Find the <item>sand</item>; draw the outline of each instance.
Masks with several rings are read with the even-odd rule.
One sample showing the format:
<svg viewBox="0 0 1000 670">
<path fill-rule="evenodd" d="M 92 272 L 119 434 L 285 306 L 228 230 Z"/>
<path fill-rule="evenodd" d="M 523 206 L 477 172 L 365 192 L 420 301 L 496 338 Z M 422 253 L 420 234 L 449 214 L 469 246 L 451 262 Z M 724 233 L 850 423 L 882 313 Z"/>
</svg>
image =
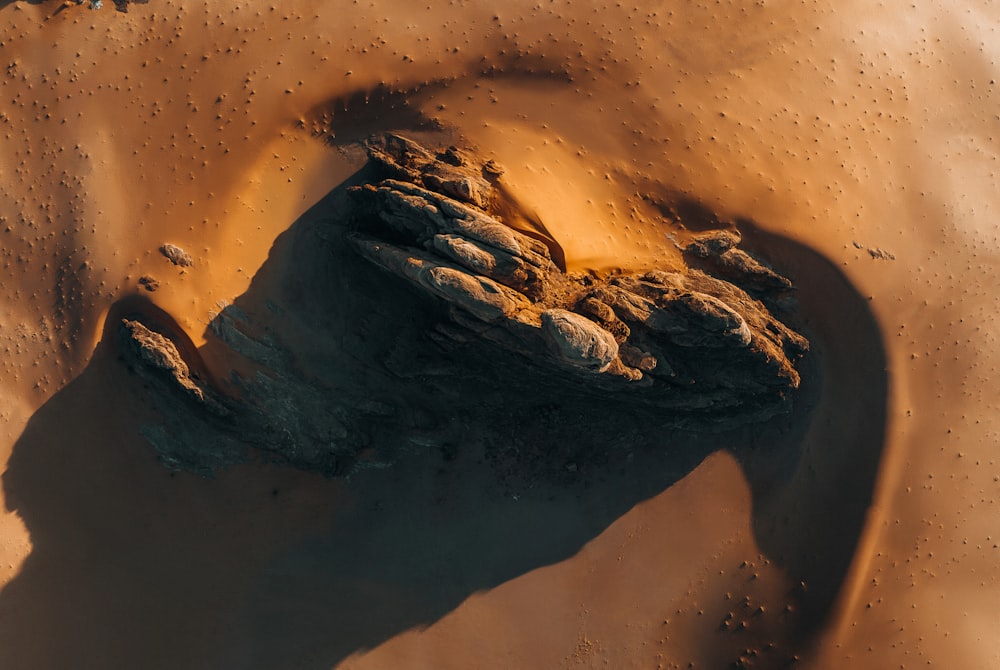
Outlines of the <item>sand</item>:
<svg viewBox="0 0 1000 670">
<path fill-rule="evenodd" d="M 998 258 L 996 9 L 987 2 L 926 2 L 906 7 L 858 2 L 690 2 L 660 6 L 604 2 L 225 4 L 149 1 L 121 12 L 53 2 L 5 2 L 0 10 L 0 293 L 0 454 L 6 463 L 0 531 L 0 648 L 10 668 L 372 668 L 779 667 L 789 657 L 808 668 L 998 667 L 1000 652 L 994 624 L 1000 600 L 996 372 Z M 247 292 L 258 273 L 295 271 L 274 240 L 364 162 L 350 143 L 376 131 L 437 128 L 457 134 L 505 167 L 505 184 L 562 245 L 569 269 L 646 268 L 678 262 L 659 204 L 682 192 L 725 216 L 753 220 L 760 249 L 798 283 L 820 370 L 800 422 L 751 446 L 724 441 L 684 448 L 697 457 L 631 491 L 628 471 L 596 491 L 562 486 L 516 500 L 471 461 L 447 466 L 421 460 L 344 482 L 273 466 L 244 465 L 210 479 L 164 470 L 138 431 L 153 410 L 125 392 L 129 382 L 101 342 L 105 317 L 118 300 L 141 293 L 172 316 L 218 375 L 231 364 L 204 334 L 212 315 Z M 192 267 L 175 267 L 157 251 L 168 242 L 192 254 Z M 143 276 L 159 282 L 153 293 L 138 283 Z"/>
</svg>

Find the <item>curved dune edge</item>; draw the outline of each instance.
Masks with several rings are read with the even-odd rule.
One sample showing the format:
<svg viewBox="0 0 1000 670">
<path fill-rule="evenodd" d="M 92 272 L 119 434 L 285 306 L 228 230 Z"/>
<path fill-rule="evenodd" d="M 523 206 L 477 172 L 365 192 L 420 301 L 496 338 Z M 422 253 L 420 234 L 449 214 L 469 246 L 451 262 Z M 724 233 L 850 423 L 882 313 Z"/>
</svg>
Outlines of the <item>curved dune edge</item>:
<svg viewBox="0 0 1000 670">
<path fill-rule="evenodd" d="M 611 621 L 589 613 L 586 628 L 603 637 L 621 622 L 622 611 L 604 605 L 637 599 L 650 608 L 636 617 L 670 620 L 672 645 L 660 640 L 665 656 L 726 665 L 746 656 L 748 648 L 773 663 L 807 649 L 826 619 L 859 531 L 880 447 L 884 385 L 880 338 L 865 303 L 831 265 L 805 248 L 742 224 L 751 242 L 802 278 L 800 319 L 817 346 L 822 370 L 809 370 L 795 416 L 751 431 L 749 444 L 743 431 L 699 438 L 680 432 L 649 451 L 636 448 L 636 465 L 619 473 L 612 461 L 607 493 L 600 473 L 581 461 L 584 489 L 568 483 L 534 493 L 529 488 L 496 488 L 496 472 L 477 473 L 442 510 L 436 497 L 426 518 L 419 513 L 429 502 L 421 488 L 428 469 L 452 473 L 458 482 L 475 470 L 473 445 L 458 443 L 458 463 L 439 463 L 416 454 L 397 463 L 391 480 L 374 471 L 357 474 L 350 487 L 361 499 L 340 523 L 345 529 L 321 532 L 320 550 L 300 541 L 294 525 L 264 560 L 257 552 L 224 581 L 234 590 L 256 584 L 237 608 L 205 613 L 231 621 L 268 622 L 281 607 L 302 607 L 321 637 L 292 628 L 252 641 L 259 654 L 276 662 L 313 654 L 329 663 L 404 630 L 446 616 L 433 630 L 479 625 L 477 619 L 522 621 L 522 606 L 541 616 L 538 597 L 552 586 L 533 583 L 529 569 L 552 562 L 600 532 L 576 557 L 540 570 L 559 585 L 587 574 L 591 590 L 561 592 L 558 586 L 541 601 L 555 603 L 557 619 L 577 610 L 613 613 Z M 87 542 L 74 534 L 67 538 L 59 509 L 75 508 L 98 524 L 105 501 L 89 493 L 95 476 L 113 498 L 127 482 L 133 505 L 155 515 L 159 504 L 178 511 L 187 507 L 170 489 L 149 448 L 138 436 L 140 422 L 150 421 L 151 406 L 118 354 L 117 327 L 121 319 L 137 319 L 171 339 L 196 374 L 202 354 L 171 317 L 143 296 L 120 301 L 110 313 L 104 340 L 86 372 L 42 408 L 17 445 L 3 483 L 7 499 L 44 543 L 35 549 L 22 575 L 9 584 L 6 603 L 21 603 L 44 591 L 65 558 L 78 554 Z M 567 653 L 583 663 L 594 653 L 621 660 L 649 658 L 639 649 L 654 638 L 633 638 L 627 655 L 618 656 L 568 626 L 544 648 L 521 645 L 534 632 L 512 628 L 496 640 L 501 647 L 465 647 L 464 634 L 445 634 L 449 667 L 465 667 L 512 653 L 504 644 L 535 652 L 516 661 L 523 667 L 547 667 L 552 653 Z M 276 246 L 256 281 L 299 280 L 311 265 L 302 255 L 308 237 Z M 79 431 L 93 439 L 102 429 L 136 442 L 123 452 L 112 439 L 92 464 L 61 433 Z M 106 417 L 96 431 L 83 419 L 111 389 L 128 390 L 124 418 Z M 77 480 L 44 505 L 34 482 L 45 473 L 47 463 L 66 463 L 65 476 Z M 661 574 L 656 590 L 629 572 L 652 560 L 649 551 L 662 552 L 675 567 Z M 455 571 L 458 590 L 445 597 L 420 593 L 428 576 L 446 567 Z M 499 535 L 450 555 L 447 549 L 471 525 L 497 526 Z M 367 556 L 368 547 L 392 547 L 416 529 L 437 537 L 445 549 L 428 550 L 425 539 L 383 555 Z M 378 497 L 388 484 L 404 508 L 373 519 L 364 499 Z M 216 648 L 202 642 L 191 649 L 228 658 L 247 633 L 237 625 Z M 451 608 L 476 591 L 510 592 L 516 595 L 498 602 L 485 595 L 484 609 Z M 393 586 L 398 554 L 427 553 L 415 562 L 411 578 Z M 857 413 L 862 431 L 823 429 L 831 414 Z M 678 485 L 671 485 L 678 472 L 718 448 L 721 439 L 737 458 L 716 453 Z M 623 574 L 621 546 L 607 544 L 625 525 L 636 550 Z M 173 567 L 174 579 L 210 584 L 214 571 Z M 31 634 L 6 641 L 15 659 L 32 657 Z M 403 656 L 443 653 L 440 649 L 422 650 L 423 636 L 405 632 L 400 639 L 417 641 Z M 195 542 L 177 548 L 195 557 L 222 547 Z M 84 591 L 65 596 L 73 604 L 100 575 L 83 570 L 79 578 Z M 351 636 L 336 632 L 340 617 L 367 612 L 350 626 Z M 104 596 L 96 602 L 100 621 L 117 621 Z M 544 550 L 522 552 L 503 535 L 511 532 L 528 546 L 537 542 Z M 301 575 L 280 566 L 303 561 L 316 565 Z M 73 654 L 88 641 L 74 634 L 63 649 Z M 356 547 L 363 564 L 344 559 L 341 547 Z M 660 636 L 660 628 L 639 624 L 635 634 Z M 140 579 L 160 561 L 130 567 Z M 370 661 L 350 657 L 344 664 L 386 662 L 377 651 Z M 314 497 L 319 486 L 298 480 L 304 495 Z M 220 479 L 239 483 L 248 474 L 221 472 Z M 171 535 L 156 535 L 146 551 L 153 551 Z M 817 483 L 808 475 L 819 467 L 829 475 Z M 870 395 L 854 394 L 851 381 L 859 381 Z M 708 657 L 701 644 L 679 644 L 712 638 Z M 656 497 L 618 518 L 647 494 Z M 338 500 L 334 495 L 321 508 L 333 513 Z M 363 584 L 381 584 L 374 599 Z M 224 523 L 246 523 L 238 511 Z M 304 222 L 323 219 L 318 211 L 304 216 Z M 692 524 L 687 509 L 703 509 Z M 212 488 L 198 484 L 196 500 Z M 607 591 L 614 583 L 625 592 L 613 595 Z M 65 425 L 56 427 L 50 418 L 63 416 Z M 282 477 L 263 469 L 260 478 Z M 129 528 L 128 517 L 111 522 Z M 566 534 L 560 525 L 582 528 Z M 319 586 L 333 577 L 331 591 Z M 517 596 L 518 583 L 531 587 Z M 473 566 L 494 564 L 483 573 Z M 343 570 L 358 581 L 336 576 Z M 699 583 L 682 591 L 685 580 Z"/>
<path fill-rule="evenodd" d="M 602 197 L 584 212 L 608 234 L 627 224 L 633 202 L 614 193 L 654 191 L 664 183 L 709 198 L 718 211 L 750 213 L 767 228 L 804 242 L 834 262 L 867 298 L 884 333 L 892 386 L 885 462 L 873 514 L 834 628 L 810 666 L 895 667 L 913 660 L 966 667 L 996 667 L 1000 648 L 990 628 L 998 603 L 994 529 L 996 409 L 989 391 L 996 362 L 994 287 L 999 284 L 994 220 L 998 205 L 991 160 L 995 131 L 989 28 L 997 18 L 988 6 L 930 2 L 909 12 L 848 2 L 832 13 L 825 4 L 691 5 L 647 17 L 610 4 L 458 8 L 451 23 L 431 11 L 412 19 L 407 2 L 322 10 L 290 2 L 258 17 L 244 7 L 221 10 L 168 2 L 132 5 L 128 14 L 14 1 L 0 8 L 9 60 L 2 125 L 0 231 L 6 231 L 1 332 L 5 351 L 0 411 L 5 456 L 35 412 L 84 370 L 107 307 L 129 290 L 165 240 L 218 210 L 202 199 L 207 191 L 226 202 L 245 185 L 229 183 L 226 175 L 243 175 L 265 145 L 323 101 L 388 82 L 405 91 L 437 79 L 455 83 L 414 102 L 483 145 L 516 159 L 527 142 L 535 158 L 510 161 L 525 186 L 548 156 L 579 162 L 561 172 Z M 575 256 L 594 266 L 621 258 L 654 259 L 658 231 L 631 227 L 627 239 L 583 238 Z M 2 578 L 14 578 L 32 543 L 14 514 L 3 516 Z M 195 340 L 212 304 L 228 290 L 194 309 L 186 299 L 166 306 Z M 99 533 L 100 515 L 60 527 L 88 546 L 87 538 L 128 551 Z M 552 86 L 545 72 L 575 76 L 551 109 L 536 101 Z M 480 78 L 482 53 L 495 63 L 533 76 Z M 218 132 L 213 109 L 222 81 L 232 123 Z M 620 630 L 580 642 L 604 654 Z M 551 131 L 583 154 L 545 149 Z M 226 265 L 230 246 L 211 244 L 215 267 Z M 78 639 L 111 644 L 93 624 Z M 263 176 L 288 184 L 276 158 Z M 138 655 L 150 629 L 132 629 Z M 455 42 L 457 54 L 438 54 L 437 45 Z M 89 415 L 100 416 L 108 405 L 94 401 Z M 869 255 L 868 249 L 889 251 L 896 260 Z M 177 243 L 203 247 L 200 234 Z M 97 430 L 84 435 L 97 443 L 108 437 Z"/>
<path fill-rule="evenodd" d="M 385 667 L 405 660 L 445 668 L 467 667 L 500 658 L 514 667 L 540 668 L 606 662 L 619 668 L 659 663 L 681 667 L 780 667 L 794 658 L 816 660 L 817 644 L 838 627 L 859 558 L 867 549 L 859 539 L 865 532 L 885 434 L 888 386 L 882 336 L 867 303 L 833 265 L 808 248 L 742 223 L 745 240 L 790 276 L 797 287 L 802 312 L 799 318 L 817 351 L 816 369 L 805 371 L 805 386 L 791 425 L 769 426 L 749 437 L 729 436 L 692 473 L 649 500 L 639 503 L 568 560 L 535 570 L 490 591 L 474 594 L 452 613 L 426 629 L 412 629 L 376 648 L 354 654 L 336 667 L 356 669 Z M 654 567 L 660 578 L 634 579 Z"/>
</svg>

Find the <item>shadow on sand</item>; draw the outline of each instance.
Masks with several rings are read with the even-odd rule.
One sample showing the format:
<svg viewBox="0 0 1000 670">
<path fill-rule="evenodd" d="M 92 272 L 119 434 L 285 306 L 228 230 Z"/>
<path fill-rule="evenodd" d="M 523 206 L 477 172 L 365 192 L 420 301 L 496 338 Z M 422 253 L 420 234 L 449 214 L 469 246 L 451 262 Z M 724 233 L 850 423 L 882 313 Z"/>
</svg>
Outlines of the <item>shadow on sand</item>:
<svg viewBox="0 0 1000 670">
<path fill-rule="evenodd" d="M 277 464 L 248 464 L 206 478 L 162 468 L 138 427 L 158 421 L 148 388 L 122 361 L 113 338 L 105 336 L 85 371 L 36 413 L 15 446 L 3 483 L 9 506 L 21 514 L 34 545 L 18 576 L 0 592 L 0 643 L 6 668 L 330 668 L 349 654 L 446 615 L 471 595 L 573 554 L 636 504 L 658 494 L 695 468 L 723 438 L 677 432 L 661 426 L 654 413 L 627 410 L 597 398 L 562 399 L 537 380 L 505 372 L 505 362 L 480 356 L 451 362 L 424 334 L 438 315 L 437 310 L 345 250 L 335 217 L 343 186 L 316 205 L 275 242 L 268 260 L 236 305 L 294 351 L 296 366 L 319 378 L 369 368 L 371 377 L 356 382 L 401 404 L 406 417 L 380 429 L 383 441 L 395 429 L 401 455 L 391 468 L 371 467 L 345 479 L 327 479 Z M 872 492 L 885 429 L 886 373 L 880 333 L 867 305 L 831 263 L 797 243 L 748 230 L 747 235 L 798 285 L 804 331 L 814 344 L 795 413 L 725 439 L 746 469 L 754 497 L 754 525 L 760 547 L 793 577 L 811 584 L 790 639 L 802 645 L 828 613 L 853 553 Z M 412 375 L 388 375 L 384 361 L 392 356 L 410 361 Z M 454 370 L 464 370 L 461 395 L 479 387 L 480 395 L 457 406 Z M 211 342 L 201 353 L 209 364 L 215 356 Z M 323 391 L 335 403 L 335 384 Z M 399 341 L 413 348 L 400 357 Z M 527 422 L 528 412 L 548 418 Z"/>
</svg>

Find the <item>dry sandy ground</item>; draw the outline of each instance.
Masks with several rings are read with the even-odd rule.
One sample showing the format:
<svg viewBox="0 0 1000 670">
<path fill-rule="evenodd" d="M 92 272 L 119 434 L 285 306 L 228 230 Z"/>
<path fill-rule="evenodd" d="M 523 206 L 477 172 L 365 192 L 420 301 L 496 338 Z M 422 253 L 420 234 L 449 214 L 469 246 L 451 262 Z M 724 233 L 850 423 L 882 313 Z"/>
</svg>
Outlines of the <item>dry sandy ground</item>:
<svg viewBox="0 0 1000 670">
<path fill-rule="evenodd" d="M 793 654 L 808 668 L 1000 668 L 1000 553 L 997 373 L 998 199 L 1000 10 L 992 2 L 838 3 L 780 0 L 645 3 L 587 2 L 367 2 L 202 3 L 152 0 L 120 12 L 46 2 L 5 2 L 0 11 L 0 292 L 0 423 L 7 511 L 0 518 L 0 641 L 5 667 L 378 668 L 727 667 L 742 656 L 745 667 L 772 667 Z M 773 259 L 801 285 L 822 373 L 814 409 L 796 437 L 789 474 L 776 483 L 765 477 L 766 443 L 751 458 L 723 443 L 629 510 L 592 496 L 490 501 L 479 515 L 403 504 L 426 497 L 430 473 L 372 474 L 345 484 L 278 468 L 240 467 L 211 481 L 162 469 L 136 431 L 148 408 L 115 390 L 126 383 L 97 344 L 107 309 L 149 274 L 161 283 L 153 297 L 200 346 L 211 311 L 245 293 L 279 234 L 359 165 L 336 144 L 430 119 L 452 128 L 505 166 L 508 185 L 562 243 L 572 268 L 648 267 L 672 252 L 654 204 L 676 190 L 795 242 L 772 242 Z M 560 554 L 512 552 L 512 543 L 576 528 Z M 156 252 L 167 241 L 190 250 L 196 265 L 180 271 Z M 476 505 L 476 484 L 455 475 L 453 500 Z M 455 549 L 484 527 L 502 529 L 474 550 Z M 384 494 L 385 521 L 364 507 Z"/>
</svg>

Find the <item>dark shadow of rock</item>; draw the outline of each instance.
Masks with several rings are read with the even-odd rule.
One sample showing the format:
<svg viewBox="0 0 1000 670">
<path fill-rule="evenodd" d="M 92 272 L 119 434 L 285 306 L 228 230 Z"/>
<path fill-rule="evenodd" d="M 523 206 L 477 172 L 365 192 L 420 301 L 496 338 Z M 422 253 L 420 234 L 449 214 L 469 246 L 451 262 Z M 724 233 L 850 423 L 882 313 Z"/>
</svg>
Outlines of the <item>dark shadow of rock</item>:
<svg viewBox="0 0 1000 670">
<path fill-rule="evenodd" d="M 805 584 L 797 633 L 805 639 L 823 622 L 835 600 L 855 554 L 856 544 L 871 503 L 886 434 L 889 379 L 882 334 L 867 302 L 832 262 L 805 246 L 787 238 L 762 231 L 747 221 L 739 225 L 750 248 L 760 250 L 793 281 L 802 310 L 799 317 L 803 330 L 813 344 L 812 373 L 803 373 L 812 386 L 799 409 L 809 420 L 796 422 L 796 431 L 773 441 L 766 431 L 758 436 L 758 444 L 774 446 L 736 450 L 754 492 L 754 529 L 759 544 L 772 559 Z"/>
<path fill-rule="evenodd" d="M 347 185 L 335 190 L 280 236 L 247 293 L 214 319 L 214 334 L 198 354 L 223 391 L 280 419 L 268 425 L 219 426 L 183 404 L 163 404 L 158 384 L 130 371 L 110 328 L 85 371 L 37 412 L 18 441 L 3 480 L 9 506 L 22 515 L 34 547 L 19 575 L 0 594 L 0 646 L 10 668 L 328 668 L 352 653 L 444 616 L 470 595 L 572 555 L 636 504 L 663 491 L 698 465 L 722 439 L 736 447 L 754 491 L 754 525 L 762 548 L 792 576 L 817 587 L 798 596 L 805 614 L 789 625 L 782 649 L 796 650 L 828 611 L 851 558 L 871 493 L 884 431 L 886 376 L 880 334 L 866 303 L 830 263 L 800 245 L 759 234 L 752 237 L 798 285 L 805 330 L 818 351 L 806 361 L 797 410 L 762 425 L 722 434 L 673 430 L 660 411 L 627 406 L 607 396 L 570 393 L 531 371 L 513 354 L 478 348 L 445 352 L 427 335 L 444 316 L 443 309 L 349 252 L 336 219 Z M 350 477 L 331 481 L 277 464 L 238 466 L 207 479 L 161 467 L 139 430 L 153 441 L 181 439 L 218 448 L 221 466 L 248 457 L 295 464 L 296 429 L 310 438 L 300 448 L 328 438 L 346 440 L 362 454 L 358 460 L 331 459 L 326 472 Z M 275 429 L 288 405 L 295 404 L 295 430 Z M 824 407 L 854 411 L 851 421 L 835 420 Z M 313 388 L 312 399 L 300 396 L 301 379 Z M 343 428 L 337 436 L 317 434 L 333 425 Z"/>
</svg>

